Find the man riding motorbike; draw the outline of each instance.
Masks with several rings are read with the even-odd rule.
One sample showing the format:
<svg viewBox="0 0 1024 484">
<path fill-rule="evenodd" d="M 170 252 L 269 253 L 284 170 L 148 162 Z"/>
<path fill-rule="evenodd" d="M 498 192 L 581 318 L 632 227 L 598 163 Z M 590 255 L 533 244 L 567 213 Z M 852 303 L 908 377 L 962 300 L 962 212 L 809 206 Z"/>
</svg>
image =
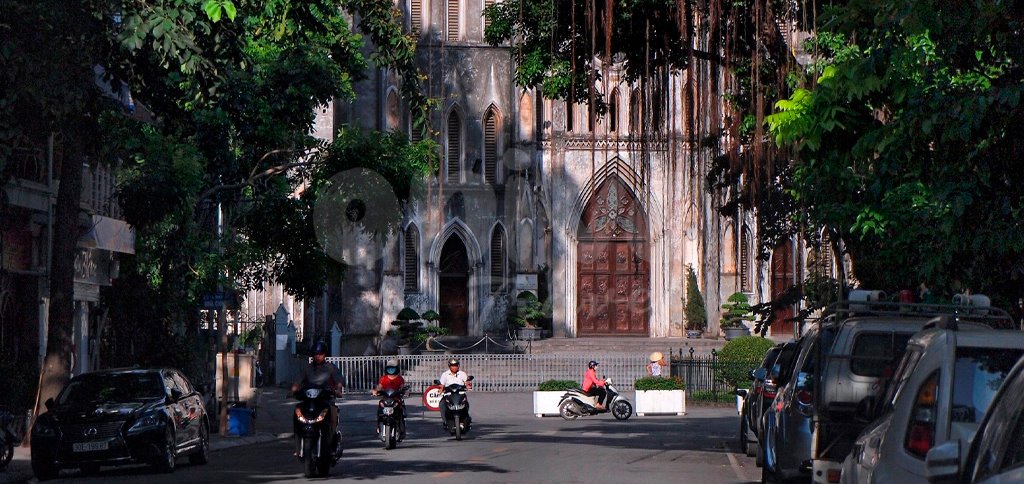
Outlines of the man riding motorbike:
<svg viewBox="0 0 1024 484">
<path fill-rule="evenodd" d="M 312 363 L 304 369 L 301 381 L 293 384 L 291 388 L 290 395 L 304 388 L 314 386 L 333 391 L 336 399 L 342 398 L 344 378 L 337 366 L 326 361 L 327 345 L 322 341 L 317 341 L 312 347 Z M 337 456 L 340 452 L 340 440 L 338 430 L 338 409 L 336 403 L 329 406 L 330 433 L 335 436 L 334 448 Z M 296 438 L 296 455 L 300 453 L 301 439 Z"/>
<path fill-rule="evenodd" d="M 597 396 L 597 403 L 594 407 L 599 410 L 605 410 L 605 400 L 607 397 L 607 392 L 605 388 L 606 381 L 597 377 L 597 369 L 599 362 L 592 360 L 588 363 L 588 369 L 586 370 L 581 388 L 586 395 L 591 396 Z"/>
<path fill-rule="evenodd" d="M 455 384 L 463 385 L 468 389 L 472 389 L 472 383 L 466 373 L 460 369 L 460 364 L 459 360 L 455 358 L 448 359 L 449 370 L 442 373 L 439 379 L 440 384 L 442 388 L 446 388 L 450 385 Z M 468 415 L 469 403 L 468 398 L 465 400 L 467 419 L 467 426 L 470 422 Z"/>
<path fill-rule="evenodd" d="M 399 365 L 397 359 L 392 358 L 386 361 L 385 374 L 380 377 L 377 384 L 371 393 L 374 396 L 378 396 L 382 391 L 389 390 L 393 390 L 399 392 L 405 387 L 405 380 L 399 373 Z M 399 407 L 401 410 L 401 419 L 399 423 L 399 441 L 405 440 L 406 432 L 406 415 L 404 401 L 400 393 L 399 400 L 400 402 Z"/>
</svg>

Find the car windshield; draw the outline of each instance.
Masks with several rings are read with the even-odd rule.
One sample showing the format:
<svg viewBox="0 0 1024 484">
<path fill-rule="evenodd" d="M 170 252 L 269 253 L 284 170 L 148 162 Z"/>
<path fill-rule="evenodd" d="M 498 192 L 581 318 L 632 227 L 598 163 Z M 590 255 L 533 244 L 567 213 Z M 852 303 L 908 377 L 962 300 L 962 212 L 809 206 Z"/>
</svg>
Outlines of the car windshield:
<svg viewBox="0 0 1024 484">
<path fill-rule="evenodd" d="M 1024 351 L 1016 349 L 974 348 L 958 348 L 953 378 L 952 407 L 950 414 L 951 421 L 976 424 L 980 422 L 999 387 Z"/>
<path fill-rule="evenodd" d="M 116 373 L 112 374 L 103 374 L 83 375 L 72 380 L 57 399 L 57 403 L 63 405 L 84 405 L 108 403 L 125 403 L 164 397 L 164 388 L 157 374 L 153 373 Z"/>
</svg>

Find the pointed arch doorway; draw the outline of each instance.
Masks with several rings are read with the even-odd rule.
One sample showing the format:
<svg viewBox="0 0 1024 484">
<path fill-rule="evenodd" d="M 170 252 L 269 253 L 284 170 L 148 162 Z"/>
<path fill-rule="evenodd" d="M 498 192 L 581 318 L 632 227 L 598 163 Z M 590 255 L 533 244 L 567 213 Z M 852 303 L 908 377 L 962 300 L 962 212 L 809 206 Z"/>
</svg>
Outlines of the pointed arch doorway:
<svg viewBox="0 0 1024 484">
<path fill-rule="evenodd" d="M 443 245 L 438 268 L 439 288 L 439 311 L 441 315 L 441 326 L 447 328 L 452 335 L 467 335 L 469 310 L 469 285 L 470 267 L 466 246 L 458 235 L 451 234 Z"/>
<path fill-rule="evenodd" d="M 650 294 L 650 252 L 646 216 L 634 194 L 616 177 L 611 177 L 600 186 L 582 213 L 577 232 L 577 327 L 579 336 L 612 335 L 630 335 L 645 336 L 649 334 Z"/>
</svg>

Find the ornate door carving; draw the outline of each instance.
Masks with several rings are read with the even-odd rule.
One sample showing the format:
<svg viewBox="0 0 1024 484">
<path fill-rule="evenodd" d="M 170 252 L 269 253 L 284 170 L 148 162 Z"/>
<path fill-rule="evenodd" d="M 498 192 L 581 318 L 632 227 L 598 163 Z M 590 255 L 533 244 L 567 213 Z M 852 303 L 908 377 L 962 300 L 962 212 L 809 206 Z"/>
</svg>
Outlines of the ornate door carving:
<svg viewBox="0 0 1024 484">
<path fill-rule="evenodd" d="M 602 184 L 583 212 L 578 230 L 577 265 L 577 314 L 579 335 L 648 335 L 650 267 L 646 217 L 634 195 L 617 179 L 613 178 Z"/>
</svg>

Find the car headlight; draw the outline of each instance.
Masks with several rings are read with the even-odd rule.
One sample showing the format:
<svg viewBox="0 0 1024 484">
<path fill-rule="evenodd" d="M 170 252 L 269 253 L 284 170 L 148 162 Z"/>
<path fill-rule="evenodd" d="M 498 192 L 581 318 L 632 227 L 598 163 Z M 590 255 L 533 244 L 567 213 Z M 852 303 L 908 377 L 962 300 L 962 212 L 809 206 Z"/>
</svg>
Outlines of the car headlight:
<svg viewBox="0 0 1024 484">
<path fill-rule="evenodd" d="M 142 416 L 129 428 L 128 433 L 130 434 L 150 430 L 156 428 L 160 425 L 160 413 L 151 413 Z"/>
<path fill-rule="evenodd" d="M 301 423 L 306 424 L 313 424 L 318 423 L 322 421 L 327 417 L 328 411 L 327 409 L 324 409 L 316 418 L 312 419 L 307 418 L 304 416 L 299 408 L 296 408 L 295 413 L 296 417 Z"/>
</svg>

